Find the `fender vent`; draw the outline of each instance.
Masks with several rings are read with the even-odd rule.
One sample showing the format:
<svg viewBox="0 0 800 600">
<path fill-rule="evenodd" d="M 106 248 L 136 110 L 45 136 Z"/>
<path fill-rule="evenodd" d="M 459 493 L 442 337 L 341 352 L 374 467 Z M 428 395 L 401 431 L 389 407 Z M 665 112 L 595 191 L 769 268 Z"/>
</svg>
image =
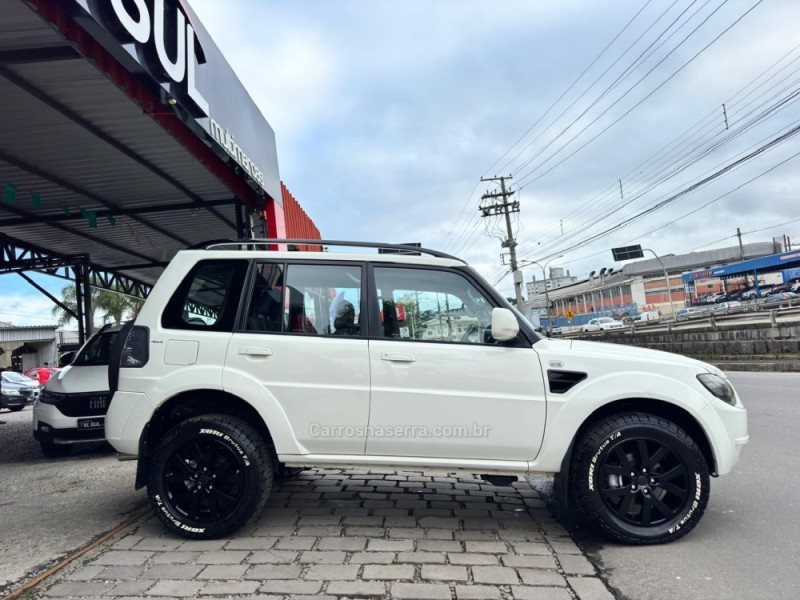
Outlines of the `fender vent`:
<svg viewBox="0 0 800 600">
<path fill-rule="evenodd" d="M 548 379 L 550 392 L 556 394 L 562 394 L 568 391 L 573 387 L 588 377 L 588 373 L 562 370 L 548 370 Z"/>
</svg>

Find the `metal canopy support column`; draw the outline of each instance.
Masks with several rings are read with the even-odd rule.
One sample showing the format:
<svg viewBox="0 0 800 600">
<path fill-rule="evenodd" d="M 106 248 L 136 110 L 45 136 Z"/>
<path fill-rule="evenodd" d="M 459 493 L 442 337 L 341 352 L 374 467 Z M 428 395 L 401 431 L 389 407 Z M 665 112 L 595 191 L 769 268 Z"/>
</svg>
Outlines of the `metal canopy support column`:
<svg viewBox="0 0 800 600">
<path fill-rule="evenodd" d="M 78 330 L 79 342 L 82 346 L 86 339 L 86 331 L 84 325 L 84 312 L 83 293 L 84 287 L 82 283 L 81 272 L 82 270 L 79 264 L 71 266 L 73 273 L 75 284 L 75 289 L 76 307 Z"/>
<path fill-rule="evenodd" d="M 81 266 L 81 284 L 84 289 L 84 303 L 85 339 L 79 340 L 82 344 L 93 334 L 93 317 L 90 281 L 90 265 L 88 256 L 84 256 Z"/>
<path fill-rule="evenodd" d="M 238 239 L 241 239 L 252 236 L 252 232 L 249 231 L 245 232 L 245 219 L 243 213 L 244 206 L 240 198 L 236 197 L 235 201 L 236 234 Z"/>
</svg>

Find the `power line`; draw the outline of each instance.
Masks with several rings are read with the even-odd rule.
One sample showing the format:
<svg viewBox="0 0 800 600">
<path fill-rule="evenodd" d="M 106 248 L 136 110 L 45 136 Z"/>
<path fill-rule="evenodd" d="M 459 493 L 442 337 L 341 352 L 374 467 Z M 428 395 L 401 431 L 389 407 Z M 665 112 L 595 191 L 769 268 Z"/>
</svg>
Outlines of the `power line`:
<svg viewBox="0 0 800 600">
<path fill-rule="evenodd" d="M 485 174 L 491 170 L 498 163 L 537 126 L 599 60 L 614 43 L 628 28 L 633 22 L 650 3 L 652 0 L 648 0 L 615 36 L 612 40 L 583 71 L 562 93 L 538 119 L 527 129 L 523 135 L 512 144 L 484 173 Z M 597 79 L 571 104 L 552 122 L 555 122 L 590 90 L 599 79 Z M 501 168 L 498 171 L 504 171 L 519 155 L 522 152 L 539 138 L 541 134 L 526 146 Z M 625 51 L 620 56 L 609 68 L 613 67 L 627 52 L 630 48 Z M 607 68 L 603 73 L 600 78 L 606 74 L 608 70 Z M 675 0 L 668 10 L 679 0 Z M 647 32 L 655 23 L 646 30 Z"/>
<path fill-rule="evenodd" d="M 675 201 L 689 194 L 703 186 L 721 177 L 727 173 L 800 133 L 800 124 L 785 132 L 747 155 L 730 163 L 712 174 L 694 183 L 652 206 L 598 233 L 591 236 L 579 243 L 553 252 L 553 256 L 559 252 L 566 252 L 605 236 L 665 207 Z M 787 161 L 783 161 L 769 170 L 771 170 Z"/>
<path fill-rule="evenodd" d="M 536 182 L 593 142 L 618 123 L 656 93 L 679 73 L 698 58 L 705 51 L 761 4 L 764 0 L 759 0 L 692 57 L 682 65 L 643 98 L 619 117 L 582 145 L 525 185 Z M 519 182 L 520 188 L 525 187 L 522 182 L 532 176 L 536 171 L 553 158 L 570 143 L 607 113 L 609 109 L 619 102 L 620 98 L 603 112 L 594 120 L 545 161 L 525 175 L 520 176 Z M 663 59 L 632 87 L 629 91 L 646 77 L 658 66 L 662 63 Z M 690 36 L 710 18 L 710 14 L 698 27 L 689 34 Z M 679 45 L 686 41 L 688 35 Z"/>
</svg>

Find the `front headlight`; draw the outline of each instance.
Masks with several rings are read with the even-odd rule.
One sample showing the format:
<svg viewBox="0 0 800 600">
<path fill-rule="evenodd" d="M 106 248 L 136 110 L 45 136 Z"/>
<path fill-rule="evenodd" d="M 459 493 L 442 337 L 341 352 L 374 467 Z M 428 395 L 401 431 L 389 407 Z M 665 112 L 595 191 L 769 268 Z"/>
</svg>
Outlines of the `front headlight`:
<svg viewBox="0 0 800 600">
<path fill-rule="evenodd" d="M 64 394 L 51 392 L 47 390 L 43 390 L 39 396 L 39 401 L 46 404 L 51 404 L 56 405 L 67 396 Z"/>
<path fill-rule="evenodd" d="M 4 391 L 4 394 L 8 396 L 16 396 L 21 395 L 19 391 L 15 389 L 9 389 Z"/>
<path fill-rule="evenodd" d="M 704 387 L 716 397 L 732 406 L 736 405 L 736 394 L 731 384 L 725 379 L 712 373 L 697 374 L 697 378 Z"/>
</svg>

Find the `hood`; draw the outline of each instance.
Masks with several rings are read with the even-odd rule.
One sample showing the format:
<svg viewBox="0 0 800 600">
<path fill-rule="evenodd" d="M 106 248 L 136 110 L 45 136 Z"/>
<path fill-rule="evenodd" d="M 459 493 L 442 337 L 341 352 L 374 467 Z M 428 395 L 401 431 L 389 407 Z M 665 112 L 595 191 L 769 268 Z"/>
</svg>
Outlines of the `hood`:
<svg viewBox="0 0 800 600">
<path fill-rule="evenodd" d="M 109 387 L 108 380 L 108 365 L 98 365 L 94 366 L 68 366 L 52 376 L 45 386 L 45 390 L 50 392 L 71 394 L 104 391 L 108 391 Z"/>
<path fill-rule="evenodd" d="M 9 381 L 4 378 L 0 384 L 4 388 L 12 389 L 29 388 L 34 388 L 34 389 L 39 387 L 39 382 L 34 380 L 24 381 Z"/>
<path fill-rule="evenodd" d="M 657 370 L 670 367 L 691 367 L 700 372 L 705 371 L 719 373 L 718 369 L 704 362 L 677 354 L 622 344 L 578 340 L 556 339 L 551 338 L 535 343 L 534 348 L 542 357 L 567 359 L 571 357 L 577 360 L 584 359 L 596 359 L 603 362 L 623 363 L 632 369 L 643 370 Z M 543 361 L 544 366 L 548 364 Z"/>
</svg>

